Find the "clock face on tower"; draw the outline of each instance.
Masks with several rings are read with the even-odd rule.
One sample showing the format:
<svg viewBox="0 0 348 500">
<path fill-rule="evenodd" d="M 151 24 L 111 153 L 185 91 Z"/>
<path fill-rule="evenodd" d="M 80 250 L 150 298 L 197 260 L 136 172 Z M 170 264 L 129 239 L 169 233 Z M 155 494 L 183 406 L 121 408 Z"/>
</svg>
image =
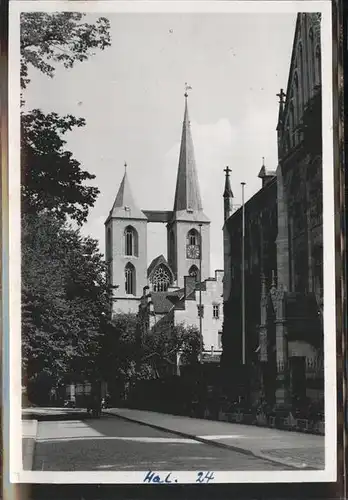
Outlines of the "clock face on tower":
<svg viewBox="0 0 348 500">
<path fill-rule="evenodd" d="M 199 245 L 187 245 L 187 258 L 190 259 L 196 259 L 200 258 L 200 252 Z"/>
</svg>

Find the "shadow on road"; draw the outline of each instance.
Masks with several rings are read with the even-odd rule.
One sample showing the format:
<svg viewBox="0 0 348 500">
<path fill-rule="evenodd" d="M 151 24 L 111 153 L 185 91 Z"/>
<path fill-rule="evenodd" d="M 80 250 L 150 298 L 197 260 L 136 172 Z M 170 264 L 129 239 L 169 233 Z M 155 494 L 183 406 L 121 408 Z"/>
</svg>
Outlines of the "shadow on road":
<svg viewBox="0 0 348 500">
<path fill-rule="evenodd" d="M 58 409 L 53 411 L 42 411 L 38 410 L 32 411 L 26 411 L 22 413 L 22 419 L 25 420 L 50 421 L 57 421 L 80 420 L 89 420 L 93 418 L 88 414 L 86 409 Z"/>
</svg>

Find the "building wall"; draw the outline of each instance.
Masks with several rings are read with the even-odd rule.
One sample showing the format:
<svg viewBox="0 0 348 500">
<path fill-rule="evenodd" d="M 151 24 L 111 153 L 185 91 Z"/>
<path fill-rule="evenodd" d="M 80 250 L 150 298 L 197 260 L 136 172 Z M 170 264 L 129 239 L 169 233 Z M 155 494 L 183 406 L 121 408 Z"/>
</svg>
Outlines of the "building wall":
<svg viewBox="0 0 348 500">
<path fill-rule="evenodd" d="M 322 300 L 323 281 L 322 277 L 323 255 L 322 218 L 323 205 L 321 129 L 321 63 L 320 40 L 320 18 L 317 13 L 311 14 L 299 14 L 298 18 L 284 111 L 281 125 L 278 129 L 279 159 L 278 176 L 278 211 L 278 226 L 282 241 L 278 251 L 279 262 L 278 269 L 279 280 L 292 292 L 307 293 L 315 293 L 319 301 Z M 307 110 L 312 107 L 311 117 Z M 305 120 L 307 129 L 302 126 Z"/>
<path fill-rule="evenodd" d="M 137 314 L 139 309 L 140 299 L 141 298 L 127 298 L 121 297 L 116 299 L 115 299 L 113 303 L 113 314 L 124 313 L 128 313 Z"/>
<path fill-rule="evenodd" d="M 277 224 L 277 183 L 274 179 L 264 187 L 245 204 L 245 301 L 246 323 L 246 358 L 254 359 L 259 340 L 260 308 L 261 286 L 261 274 L 265 275 L 269 287 L 272 281 L 272 275 L 276 270 L 277 263 L 276 250 Z M 224 283 L 224 317 L 223 336 L 224 356 L 229 370 L 232 363 L 240 363 L 242 356 L 242 221 L 242 210 L 238 210 L 226 221 L 224 229 L 224 252 L 225 256 Z"/>
<path fill-rule="evenodd" d="M 299 379 L 304 376 L 301 387 L 308 395 L 310 391 L 318 395 L 322 388 L 321 354 L 323 334 L 316 307 L 299 316 L 301 304 L 313 303 L 314 295 L 318 305 L 322 303 L 322 278 L 323 256 L 322 225 L 322 170 L 321 147 L 320 20 L 317 14 L 298 14 L 286 96 L 281 91 L 278 127 L 278 151 L 279 161 L 275 179 L 252 197 L 245 206 L 246 362 L 262 369 L 263 388 L 278 404 L 285 403 L 294 395 L 293 390 Z M 233 366 L 241 363 L 242 353 L 241 283 L 242 233 L 242 211 L 238 210 L 224 224 L 224 261 L 225 265 L 223 346 L 222 367 L 233 372 Z M 290 296 L 297 297 L 296 311 L 288 308 Z M 283 371 L 290 370 L 291 374 L 290 388 Z M 312 338 L 310 342 L 305 341 L 308 336 L 307 327 L 311 332 Z M 260 350 L 266 352 L 265 357 L 255 353 Z M 261 275 L 266 277 L 261 287 Z M 291 342 L 287 341 L 291 328 Z"/>
<path fill-rule="evenodd" d="M 224 263 L 224 267 L 223 290 L 223 298 L 224 304 L 229 299 L 231 292 L 232 280 L 231 265 L 232 267 L 231 254 L 231 240 L 228 226 L 225 222 L 223 229 L 223 241 Z"/>
<path fill-rule="evenodd" d="M 210 352 L 213 346 L 215 352 L 221 352 L 221 335 L 223 319 L 223 271 L 216 271 L 216 277 L 206 281 L 206 290 L 202 292 L 202 304 L 204 307 L 204 316 L 202 319 L 202 330 L 204 346 L 204 350 Z M 199 297 L 199 291 L 196 291 L 194 300 L 185 300 L 185 310 L 175 310 L 175 324 L 185 323 L 188 326 L 196 326 L 199 330 L 200 324 L 200 320 L 198 315 Z M 213 317 L 213 305 L 219 305 L 219 319 Z"/>
<path fill-rule="evenodd" d="M 305 108 L 311 98 L 315 95 L 317 86 L 321 84 L 321 60 L 320 37 L 320 17 L 317 13 L 309 14 L 298 14 L 288 81 L 286 93 L 286 102 L 284 112 L 282 134 L 282 145 L 285 152 L 289 151 L 298 145 L 301 140 L 301 134 L 298 126 L 301 122 Z"/>
</svg>

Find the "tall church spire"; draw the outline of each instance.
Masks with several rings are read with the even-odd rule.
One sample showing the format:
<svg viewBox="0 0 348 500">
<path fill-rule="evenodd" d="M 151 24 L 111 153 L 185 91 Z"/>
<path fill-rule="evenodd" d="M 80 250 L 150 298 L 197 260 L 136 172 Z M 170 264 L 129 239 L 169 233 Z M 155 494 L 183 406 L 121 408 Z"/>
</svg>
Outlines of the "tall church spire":
<svg viewBox="0 0 348 500">
<path fill-rule="evenodd" d="M 174 212 L 185 210 L 194 211 L 202 211 L 202 204 L 195 161 L 193 143 L 190 126 L 187 99 L 188 95 L 186 90 L 185 95 L 185 108 L 180 153 L 175 196 L 174 203 Z"/>
<path fill-rule="evenodd" d="M 124 175 L 122 180 L 114 202 L 110 215 L 113 217 L 123 218 L 146 219 L 146 217 L 142 211 L 138 208 L 134 201 L 133 195 L 131 189 L 127 173 L 127 163 L 124 164 L 125 170 Z"/>
</svg>

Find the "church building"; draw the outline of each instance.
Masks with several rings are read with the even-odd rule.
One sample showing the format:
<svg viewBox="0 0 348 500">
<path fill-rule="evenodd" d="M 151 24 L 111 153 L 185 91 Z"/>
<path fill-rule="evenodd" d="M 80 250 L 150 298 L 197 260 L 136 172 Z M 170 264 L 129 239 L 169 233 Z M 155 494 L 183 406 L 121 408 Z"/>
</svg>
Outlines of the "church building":
<svg viewBox="0 0 348 500">
<path fill-rule="evenodd" d="M 126 167 L 124 175 L 111 210 L 105 223 L 106 239 L 106 258 L 110 286 L 113 291 L 113 313 L 144 313 L 144 304 L 150 304 L 151 314 L 155 321 L 171 318 L 171 324 L 182 322 L 189 326 L 202 327 L 203 342 L 209 352 L 221 353 L 222 311 L 222 279 L 223 271 L 216 271 L 214 277 L 210 277 L 210 220 L 204 212 L 200 191 L 188 110 L 188 96 L 185 92 L 185 106 L 176 187 L 173 207 L 173 211 L 153 210 L 143 210 L 138 207 L 133 197 Z M 147 227 L 149 223 L 165 223 L 167 230 L 167 257 L 159 255 L 148 266 L 147 255 Z"/>
<path fill-rule="evenodd" d="M 247 392 L 254 402 L 260 397 L 271 405 L 285 406 L 293 404 L 297 405 L 309 400 L 322 402 L 324 387 L 323 354 L 323 283 L 322 170 L 320 13 L 299 13 L 297 19 L 287 87 L 279 93 L 279 110 L 277 126 L 278 152 L 278 164 L 276 169 L 270 169 L 263 163 L 259 174 L 262 184 L 259 191 L 244 204 L 244 228 L 242 208 L 232 213 L 233 196 L 228 173 L 226 172 L 224 240 L 224 316 L 222 365 L 226 373 L 226 379 L 239 381 L 242 362 L 242 315 L 241 284 L 243 271 L 245 284 L 245 334 L 246 368 L 250 382 Z M 245 241 L 244 265 L 242 265 L 242 234 Z M 235 383 L 235 394 L 239 390 Z"/>
</svg>

